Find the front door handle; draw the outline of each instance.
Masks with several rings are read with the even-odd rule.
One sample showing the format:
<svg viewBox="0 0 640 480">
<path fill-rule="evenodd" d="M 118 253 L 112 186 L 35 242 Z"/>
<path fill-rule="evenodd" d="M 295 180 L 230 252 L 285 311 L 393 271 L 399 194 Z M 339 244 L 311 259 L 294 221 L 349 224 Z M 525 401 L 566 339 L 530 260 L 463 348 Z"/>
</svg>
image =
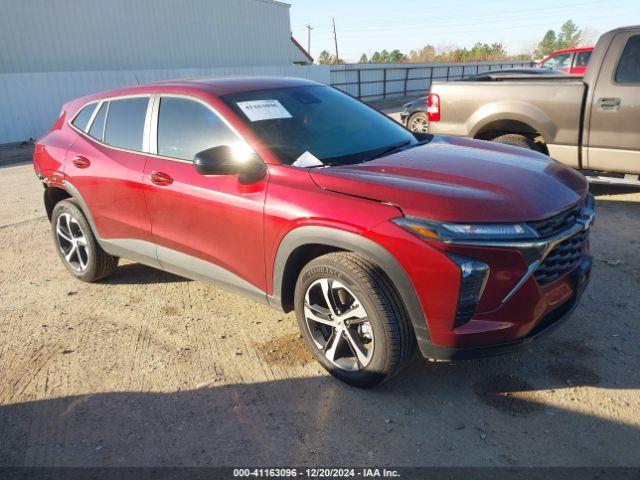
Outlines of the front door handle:
<svg viewBox="0 0 640 480">
<path fill-rule="evenodd" d="M 150 174 L 150 179 L 153 184 L 160 186 L 167 186 L 173 183 L 172 177 L 167 174 L 162 172 L 155 171 Z"/>
<path fill-rule="evenodd" d="M 600 110 L 619 110 L 621 103 L 620 98 L 607 97 L 603 97 L 598 99 L 597 104 Z"/>
<path fill-rule="evenodd" d="M 89 167 L 91 164 L 90 160 L 82 156 L 77 156 L 72 159 L 72 163 L 78 168 L 84 169 Z"/>
</svg>

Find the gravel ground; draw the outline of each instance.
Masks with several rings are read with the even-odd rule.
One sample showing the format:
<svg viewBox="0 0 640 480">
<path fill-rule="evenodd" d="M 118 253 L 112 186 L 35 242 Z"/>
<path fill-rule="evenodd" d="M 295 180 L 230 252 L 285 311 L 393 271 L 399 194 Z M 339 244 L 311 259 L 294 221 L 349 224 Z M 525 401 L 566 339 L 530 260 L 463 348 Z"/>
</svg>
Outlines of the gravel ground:
<svg viewBox="0 0 640 480">
<path fill-rule="evenodd" d="M 300 340 L 293 314 L 285 315 L 202 283 L 187 280 L 140 265 L 124 262 L 111 279 L 95 285 L 74 281 L 57 258 L 42 204 L 42 189 L 28 164 L 0 168 L 0 465 L 106 466 L 111 465 L 403 465 L 407 466 L 556 465 L 640 465 L 640 328 L 639 192 L 597 189 L 598 218 L 591 238 L 595 262 L 592 281 L 579 308 L 563 327 L 525 351 L 510 356 L 449 364 L 430 364 L 416 357 L 405 371 L 382 387 L 367 391 L 353 389 L 331 378 L 310 358 Z"/>
</svg>

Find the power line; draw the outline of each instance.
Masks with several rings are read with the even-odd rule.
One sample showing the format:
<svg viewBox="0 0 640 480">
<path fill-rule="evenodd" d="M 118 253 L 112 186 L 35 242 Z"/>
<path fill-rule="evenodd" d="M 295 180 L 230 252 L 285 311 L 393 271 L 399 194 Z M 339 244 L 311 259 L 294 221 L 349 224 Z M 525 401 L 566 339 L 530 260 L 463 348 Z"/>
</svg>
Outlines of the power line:
<svg viewBox="0 0 640 480">
<path fill-rule="evenodd" d="M 594 6 L 598 6 L 600 11 L 604 3 L 602 0 L 594 0 L 590 1 L 584 1 L 576 3 L 550 7 L 533 7 L 529 9 L 505 10 L 500 12 L 500 19 L 505 15 L 514 14 L 522 15 L 526 17 L 539 16 L 540 12 L 555 10 L 563 10 L 579 8 L 586 8 Z M 454 14 L 450 15 L 433 15 L 426 19 L 429 23 L 424 26 L 427 28 L 432 28 L 441 24 L 443 20 L 451 19 L 455 20 L 472 18 L 476 20 L 482 18 L 489 17 L 496 18 L 496 12 L 480 14 L 471 13 L 465 17 L 463 11 L 458 11 Z M 377 14 L 368 16 L 360 15 L 350 23 L 358 24 L 358 20 L 369 27 L 376 22 L 387 23 L 394 20 L 402 21 L 406 21 L 406 15 L 399 17 L 384 14 L 384 12 L 377 12 Z M 618 8 L 621 6 L 619 1 L 615 1 L 615 7 Z M 303 24 L 295 24 L 299 29 Z M 635 2 L 631 1 L 631 7 Z M 320 19 L 319 16 L 314 19 Z"/>
</svg>

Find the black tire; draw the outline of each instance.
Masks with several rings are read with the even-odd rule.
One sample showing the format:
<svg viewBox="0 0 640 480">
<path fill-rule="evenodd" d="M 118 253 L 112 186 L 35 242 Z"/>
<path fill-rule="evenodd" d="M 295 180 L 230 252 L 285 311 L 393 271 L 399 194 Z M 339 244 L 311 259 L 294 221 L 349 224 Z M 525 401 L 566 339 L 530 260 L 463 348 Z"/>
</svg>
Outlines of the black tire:
<svg viewBox="0 0 640 480">
<path fill-rule="evenodd" d="M 538 151 L 535 142 L 531 139 L 523 135 L 519 134 L 506 134 L 497 137 L 491 140 L 492 142 L 525 148 L 526 149 Z"/>
<path fill-rule="evenodd" d="M 296 283 L 295 292 L 295 309 L 299 327 L 305 342 L 317 361 L 332 375 L 353 386 L 364 388 L 372 387 L 392 377 L 404 366 L 411 357 L 415 349 L 415 336 L 401 300 L 393 285 L 381 268 L 361 255 L 348 252 L 335 252 L 314 259 L 303 268 Z M 365 308 L 367 321 L 370 325 L 375 341 L 370 360 L 366 367 L 354 372 L 340 368 L 326 358 L 322 351 L 313 340 L 304 312 L 305 293 L 314 283 L 323 278 L 328 278 L 341 283 L 354 293 L 361 305 Z"/>
<path fill-rule="evenodd" d="M 52 231 L 57 252 L 63 264 L 72 275 L 80 280 L 87 282 L 96 282 L 109 276 L 117 267 L 119 258 L 110 255 L 103 250 L 96 240 L 91 228 L 83 213 L 73 200 L 67 199 L 56 204 L 53 210 L 51 219 Z M 79 228 L 79 234 L 83 235 L 86 245 L 83 249 L 82 263 L 87 264 L 83 269 L 80 263 L 80 253 L 75 253 L 76 263 L 67 259 L 62 249 L 70 250 L 72 243 L 61 239 L 57 230 L 59 220 L 63 215 L 65 220 L 71 218 L 74 222 L 74 228 L 77 234 Z M 68 236 L 68 231 L 64 236 Z"/>
<path fill-rule="evenodd" d="M 413 132 L 422 133 L 428 133 L 428 123 L 429 125 L 428 119 L 426 113 L 422 112 L 416 112 L 411 115 L 407 120 L 407 129 Z M 419 129 L 415 128 L 415 123 L 419 123 L 425 126 L 423 129 Z"/>
</svg>

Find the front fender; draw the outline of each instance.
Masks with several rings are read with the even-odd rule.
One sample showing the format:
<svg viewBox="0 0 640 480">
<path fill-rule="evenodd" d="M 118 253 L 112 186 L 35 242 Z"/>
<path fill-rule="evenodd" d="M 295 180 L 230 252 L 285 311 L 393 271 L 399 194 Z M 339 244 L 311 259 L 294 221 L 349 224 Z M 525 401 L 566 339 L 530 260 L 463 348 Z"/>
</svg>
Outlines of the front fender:
<svg viewBox="0 0 640 480">
<path fill-rule="evenodd" d="M 334 228 L 319 226 L 302 226 L 290 231 L 283 239 L 278 248 L 275 259 L 273 278 L 273 293 L 269 298 L 269 304 L 283 310 L 282 290 L 286 280 L 285 276 L 287 263 L 296 249 L 302 246 L 311 244 L 331 246 L 363 255 L 381 267 L 392 282 L 401 298 L 413 325 L 416 338 L 429 340 L 429 336 L 426 326 L 426 320 L 417 295 L 408 275 L 398 261 L 383 247 L 371 240 L 360 235 Z"/>
</svg>

